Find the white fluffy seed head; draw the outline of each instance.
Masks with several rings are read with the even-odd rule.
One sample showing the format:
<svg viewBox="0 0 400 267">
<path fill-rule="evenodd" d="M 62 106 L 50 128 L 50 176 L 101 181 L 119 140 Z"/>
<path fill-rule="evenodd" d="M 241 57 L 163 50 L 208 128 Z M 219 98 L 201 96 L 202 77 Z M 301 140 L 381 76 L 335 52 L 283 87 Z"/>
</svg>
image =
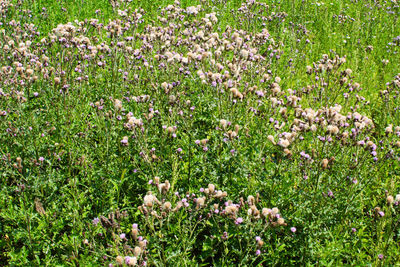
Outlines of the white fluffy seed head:
<svg viewBox="0 0 400 267">
<path fill-rule="evenodd" d="M 215 185 L 213 184 L 209 184 L 208 187 L 209 193 L 212 194 L 215 192 Z"/>
<path fill-rule="evenodd" d="M 140 255 L 142 251 L 143 250 L 139 247 L 137 245 L 134 249 L 134 254 L 136 257 L 140 256 Z"/>
<path fill-rule="evenodd" d="M 122 104 L 121 100 L 117 99 L 115 99 L 114 102 L 114 108 L 119 111 L 120 110 L 122 109 Z"/>
<path fill-rule="evenodd" d="M 151 194 L 147 194 L 144 198 L 143 202 L 146 207 L 151 207 L 153 206 L 155 201 L 156 201 L 156 197 L 154 196 L 150 193 Z"/>
<path fill-rule="evenodd" d="M 204 197 L 200 197 L 196 199 L 197 208 L 201 208 L 204 207 L 205 203 L 205 199 Z"/>
<path fill-rule="evenodd" d="M 227 120 L 223 119 L 221 119 L 220 122 L 221 127 L 224 129 L 226 129 L 226 128 L 228 124 Z"/>
</svg>

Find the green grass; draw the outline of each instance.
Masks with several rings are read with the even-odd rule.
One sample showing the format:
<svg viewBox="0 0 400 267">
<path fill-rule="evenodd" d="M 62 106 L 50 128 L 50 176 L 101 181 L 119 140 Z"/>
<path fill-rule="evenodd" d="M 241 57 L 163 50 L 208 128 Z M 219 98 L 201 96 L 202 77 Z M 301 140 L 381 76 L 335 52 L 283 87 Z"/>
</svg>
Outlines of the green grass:
<svg viewBox="0 0 400 267">
<path fill-rule="evenodd" d="M 9 266 L 64 265 L 102 266 L 130 259 L 149 266 L 314 265 L 396 265 L 400 263 L 399 231 L 400 173 L 400 76 L 400 29 L 397 25 L 400 10 L 395 1 L 263 1 L 267 6 L 236 1 L 181 1 L 180 8 L 203 5 L 196 16 L 178 10 L 175 17 L 162 10 L 173 1 L 118 1 L 119 7 L 113 7 L 110 1 L 26 1 L 2 1 L 0 35 L 0 202 L 0 262 Z M 187 64 L 177 59 L 167 60 L 169 51 L 187 58 L 196 53 Z M 75 25 L 71 35 L 54 30 L 69 22 Z M 219 21 L 207 26 L 203 18 L 214 11 Z M 263 56 L 263 60 L 245 55 L 248 47 L 258 49 L 250 53 Z M 209 40 L 215 31 L 220 41 L 213 43 Z M 123 31 L 114 36 L 106 26 Z M 269 32 L 264 38 L 256 37 L 264 28 Z M 242 38 L 245 46 L 229 49 L 241 42 L 236 37 Z M 202 29 L 206 38 L 194 37 Z M 128 16 L 121 16 L 118 9 L 127 12 Z M 222 46 L 221 57 L 214 52 Z"/>
</svg>

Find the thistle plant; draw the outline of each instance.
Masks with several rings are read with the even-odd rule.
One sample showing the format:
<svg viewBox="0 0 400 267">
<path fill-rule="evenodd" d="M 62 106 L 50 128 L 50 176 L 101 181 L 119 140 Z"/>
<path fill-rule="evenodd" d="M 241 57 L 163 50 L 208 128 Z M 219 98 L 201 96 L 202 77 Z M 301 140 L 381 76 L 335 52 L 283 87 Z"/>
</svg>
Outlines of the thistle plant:
<svg viewBox="0 0 400 267">
<path fill-rule="evenodd" d="M 398 1 L 375 2 L 357 1 L 346 2 L 268 1 L 138 1 L 132 0 L 64 1 L 2 0 L 0 4 L 0 193 L 0 262 L 11 266 L 48 265 L 130 266 L 201 265 L 234 266 L 289 265 L 396 265 L 399 260 L 399 233 L 400 117 L 399 31 L 395 26 L 399 13 Z"/>
</svg>

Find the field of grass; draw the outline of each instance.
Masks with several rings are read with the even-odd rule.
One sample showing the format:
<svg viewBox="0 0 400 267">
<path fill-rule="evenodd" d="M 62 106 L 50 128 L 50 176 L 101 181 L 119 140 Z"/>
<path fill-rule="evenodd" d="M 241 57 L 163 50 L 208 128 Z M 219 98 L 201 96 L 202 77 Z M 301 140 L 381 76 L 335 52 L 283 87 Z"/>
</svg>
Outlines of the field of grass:
<svg viewBox="0 0 400 267">
<path fill-rule="evenodd" d="M 286 266 L 321 265 L 392 266 L 400 264 L 400 21 L 400 1 L 326 1 L 290 0 L 286 1 L 192 0 L 173 1 L 117 0 L 0 0 L 0 265 L 17 266 Z"/>
</svg>

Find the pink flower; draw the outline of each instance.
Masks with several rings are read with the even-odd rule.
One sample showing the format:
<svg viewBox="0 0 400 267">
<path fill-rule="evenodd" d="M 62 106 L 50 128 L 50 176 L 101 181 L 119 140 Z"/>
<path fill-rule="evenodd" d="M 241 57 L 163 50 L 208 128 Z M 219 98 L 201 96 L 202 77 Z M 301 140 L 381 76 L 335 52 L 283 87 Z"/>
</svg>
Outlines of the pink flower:
<svg viewBox="0 0 400 267">
<path fill-rule="evenodd" d="M 235 220 L 235 224 L 238 224 L 236 225 L 243 223 L 243 218 L 240 217 Z"/>
</svg>

